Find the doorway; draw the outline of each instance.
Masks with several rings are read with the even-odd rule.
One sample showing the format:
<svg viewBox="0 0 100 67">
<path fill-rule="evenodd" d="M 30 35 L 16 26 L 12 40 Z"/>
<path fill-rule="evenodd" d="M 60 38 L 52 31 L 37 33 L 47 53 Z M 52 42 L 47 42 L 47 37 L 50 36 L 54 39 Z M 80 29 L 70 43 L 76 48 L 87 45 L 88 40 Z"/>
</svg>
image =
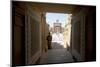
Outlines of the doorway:
<svg viewBox="0 0 100 67">
<path fill-rule="evenodd" d="M 46 21 L 49 26 L 49 30 L 52 37 L 52 48 L 55 49 L 66 48 L 70 47 L 70 41 L 71 27 L 71 20 L 72 16 L 71 18 L 72 14 L 62 13 L 51 13 L 47 12 L 46 15 Z"/>
</svg>

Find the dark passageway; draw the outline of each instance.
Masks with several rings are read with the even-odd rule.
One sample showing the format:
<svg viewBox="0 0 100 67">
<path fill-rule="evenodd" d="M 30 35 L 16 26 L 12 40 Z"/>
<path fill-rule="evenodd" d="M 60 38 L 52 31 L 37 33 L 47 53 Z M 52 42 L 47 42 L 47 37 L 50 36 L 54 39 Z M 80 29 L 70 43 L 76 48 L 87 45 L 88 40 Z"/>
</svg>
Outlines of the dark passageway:
<svg viewBox="0 0 100 67">
<path fill-rule="evenodd" d="M 79 5 L 61 4 L 42 3 L 30 2 L 19 2 L 13 1 L 12 4 L 12 62 L 13 66 L 18 65 L 28 65 L 32 64 L 34 65 L 39 64 L 43 64 L 60 63 L 78 62 L 82 61 L 84 62 L 87 61 L 96 61 L 96 45 L 95 41 L 96 27 L 96 6 Z M 49 31 L 50 33 L 49 26 L 46 21 L 46 14 L 47 12 L 64 13 L 72 14 L 71 16 L 70 23 L 67 24 L 66 27 L 65 31 L 69 31 L 68 32 L 70 31 L 70 33 L 68 41 L 66 39 L 64 45 L 60 44 L 56 42 L 52 42 L 52 49 L 48 49 L 47 41 L 46 36 L 47 38 Z M 62 34 L 67 35 L 67 33 L 65 32 Z M 66 44 L 69 47 L 65 47 Z M 65 35 L 64 37 L 67 39 Z"/>
</svg>

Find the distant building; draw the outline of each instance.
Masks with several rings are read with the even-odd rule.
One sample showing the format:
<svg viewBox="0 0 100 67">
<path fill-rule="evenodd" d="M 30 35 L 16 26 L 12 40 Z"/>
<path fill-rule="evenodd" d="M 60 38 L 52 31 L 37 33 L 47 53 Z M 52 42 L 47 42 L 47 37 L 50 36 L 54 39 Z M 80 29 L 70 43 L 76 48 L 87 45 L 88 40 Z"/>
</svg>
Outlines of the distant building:
<svg viewBox="0 0 100 67">
<path fill-rule="evenodd" d="M 72 17 L 71 13 L 68 18 L 68 22 L 65 26 L 63 33 L 64 37 L 64 46 L 66 47 L 70 46 L 70 42 L 71 30 L 71 15 Z"/>
<path fill-rule="evenodd" d="M 58 33 L 56 32 L 62 33 L 63 31 L 62 25 L 63 24 L 59 23 L 59 20 L 55 20 L 57 21 L 53 23 L 53 27 L 49 30 L 53 33 Z"/>
</svg>

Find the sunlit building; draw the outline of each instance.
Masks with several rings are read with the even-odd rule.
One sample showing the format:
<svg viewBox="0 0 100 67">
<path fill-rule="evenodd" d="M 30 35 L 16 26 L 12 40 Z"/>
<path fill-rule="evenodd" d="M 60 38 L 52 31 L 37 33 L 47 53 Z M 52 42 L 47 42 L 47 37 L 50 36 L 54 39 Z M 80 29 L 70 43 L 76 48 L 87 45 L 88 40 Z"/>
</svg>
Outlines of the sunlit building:
<svg viewBox="0 0 100 67">
<path fill-rule="evenodd" d="M 59 20 L 55 20 L 57 21 L 53 23 L 53 27 L 49 30 L 53 33 L 58 33 L 56 32 L 61 33 L 62 33 L 63 29 L 64 30 L 62 26 L 62 23 L 59 22 Z"/>
</svg>

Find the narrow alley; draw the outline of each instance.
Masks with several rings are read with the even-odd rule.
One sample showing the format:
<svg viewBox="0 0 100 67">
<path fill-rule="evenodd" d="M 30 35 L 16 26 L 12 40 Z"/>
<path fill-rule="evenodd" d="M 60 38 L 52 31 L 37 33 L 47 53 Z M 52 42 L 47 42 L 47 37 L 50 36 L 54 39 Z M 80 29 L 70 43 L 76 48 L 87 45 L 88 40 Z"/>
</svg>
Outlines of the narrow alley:
<svg viewBox="0 0 100 67">
<path fill-rule="evenodd" d="M 17 66 L 22 65 L 22 66 L 26 65 L 30 65 L 47 64 L 51 64 L 64 63 L 83 62 L 92 61 L 96 61 L 96 45 L 95 41 L 96 23 L 96 6 L 82 5 L 63 4 L 53 3 L 48 3 L 32 2 L 28 2 L 12 1 L 12 64 L 13 66 Z M 61 13 L 65 15 L 65 14 L 69 15 L 67 17 L 63 17 L 69 22 L 65 21 L 66 24 L 62 28 L 63 21 L 57 19 L 55 18 L 57 17 L 53 16 L 55 20 L 53 22 L 53 27 L 50 27 L 50 25 L 48 21 L 46 21 L 47 16 L 47 13 Z M 51 34 L 52 36 L 52 41 L 48 41 L 48 37 L 47 39 L 48 34 Z M 48 46 L 50 46 L 50 42 L 52 47 L 53 48 L 49 49 Z M 56 16 L 61 19 L 63 19 L 59 16 Z M 50 23 L 52 23 L 51 21 Z M 50 38 L 49 40 L 51 40 Z"/>
</svg>

